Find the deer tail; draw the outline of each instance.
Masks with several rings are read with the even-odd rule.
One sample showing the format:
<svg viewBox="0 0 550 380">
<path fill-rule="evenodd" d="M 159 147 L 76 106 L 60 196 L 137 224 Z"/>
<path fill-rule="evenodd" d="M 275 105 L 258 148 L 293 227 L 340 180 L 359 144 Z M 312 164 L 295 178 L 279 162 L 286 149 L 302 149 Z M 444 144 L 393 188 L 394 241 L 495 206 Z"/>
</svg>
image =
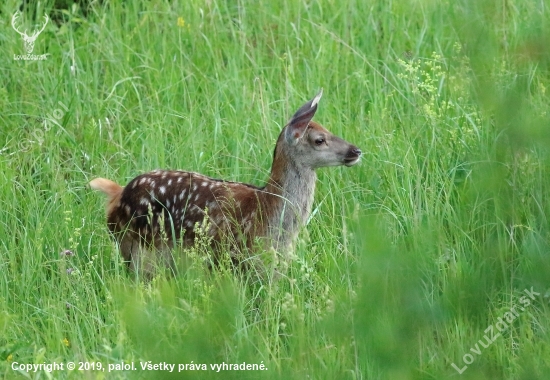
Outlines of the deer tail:
<svg viewBox="0 0 550 380">
<path fill-rule="evenodd" d="M 110 180 L 103 178 L 97 178 L 92 180 L 89 184 L 90 188 L 94 190 L 98 190 L 106 194 L 108 198 L 107 205 L 108 208 L 117 200 L 119 199 L 121 195 L 124 188 L 116 183 Z"/>
</svg>

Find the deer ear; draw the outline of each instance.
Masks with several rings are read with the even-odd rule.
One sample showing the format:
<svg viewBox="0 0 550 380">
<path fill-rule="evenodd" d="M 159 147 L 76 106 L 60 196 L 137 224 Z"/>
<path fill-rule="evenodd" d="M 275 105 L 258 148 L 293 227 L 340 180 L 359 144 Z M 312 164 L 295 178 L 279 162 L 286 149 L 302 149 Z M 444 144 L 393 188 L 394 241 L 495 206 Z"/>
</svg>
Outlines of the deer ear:
<svg viewBox="0 0 550 380">
<path fill-rule="evenodd" d="M 322 88 L 317 95 L 312 99 L 303 105 L 293 116 L 287 126 L 286 133 L 286 137 L 289 142 L 295 142 L 301 138 L 305 132 L 317 109 L 318 103 L 322 96 L 323 90 Z"/>
</svg>

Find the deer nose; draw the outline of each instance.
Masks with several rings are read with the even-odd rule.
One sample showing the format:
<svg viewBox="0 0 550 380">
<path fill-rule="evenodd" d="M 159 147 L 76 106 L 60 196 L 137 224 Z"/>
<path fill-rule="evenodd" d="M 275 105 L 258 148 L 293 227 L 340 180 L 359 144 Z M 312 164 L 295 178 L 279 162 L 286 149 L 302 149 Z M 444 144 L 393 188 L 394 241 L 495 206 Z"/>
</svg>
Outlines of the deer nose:
<svg viewBox="0 0 550 380">
<path fill-rule="evenodd" d="M 356 164 L 359 160 L 362 153 L 360 149 L 354 146 L 351 146 L 346 155 L 344 159 L 344 165 L 349 166 Z"/>
<path fill-rule="evenodd" d="M 353 147 L 349 150 L 348 155 L 349 156 L 357 156 L 357 157 L 361 155 L 362 153 L 360 149 L 356 147 Z"/>
</svg>

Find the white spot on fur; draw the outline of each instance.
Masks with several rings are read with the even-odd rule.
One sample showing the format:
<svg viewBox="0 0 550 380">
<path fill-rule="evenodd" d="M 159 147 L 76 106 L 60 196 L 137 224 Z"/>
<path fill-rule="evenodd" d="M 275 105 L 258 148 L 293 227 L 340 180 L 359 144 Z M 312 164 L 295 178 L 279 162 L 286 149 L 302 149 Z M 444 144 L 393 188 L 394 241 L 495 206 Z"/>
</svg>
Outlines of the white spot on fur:
<svg viewBox="0 0 550 380">
<path fill-rule="evenodd" d="M 166 190 L 166 187 L 164 186 L 160 186 L 159 189 L 160 194 L 165 194 Z"/>
<path fill-rule="evenodd" d="M 223 219 L 221 215 L 219 215 L 213 218 L 212 219 L 212 224 L 213 222 L 215 226 L 219 226 L 222 221 L 222 219 Z"/>
<path fill-rule="evenodd" d="M 166 202 L 166 207 L 169 208 L 170 207 L 170 203 L 171 204 L 169 199 L 167 199 Z"/>
<path fill-rule="evenodd" d="M 171 186 L 173 181 L 171 178 L 169 181 L 168 179 L 167 186 Z"/>
<path fill-rule="evenodd" d="M 141 197 L 140 204 L 146 206 L 150 203 L 149 199 L 148 199 L 144 197 L 142 199 Z"/>
</svg>

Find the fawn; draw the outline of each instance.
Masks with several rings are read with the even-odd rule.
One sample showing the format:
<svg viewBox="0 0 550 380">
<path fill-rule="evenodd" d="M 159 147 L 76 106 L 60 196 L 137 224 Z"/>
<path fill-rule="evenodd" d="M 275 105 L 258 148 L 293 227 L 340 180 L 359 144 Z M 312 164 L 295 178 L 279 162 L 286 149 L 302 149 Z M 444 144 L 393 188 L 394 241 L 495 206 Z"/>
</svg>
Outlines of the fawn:
<svg viewBox="0 0 550 380">
<path fill-rule="evenodd" d="M 316 178 L 315 169 L 328 166 L 352 166 L 360 160 L 361 149 L 332 134 L 313 120 L 323 90 L 300 108 L 282 130 L 276 143 L 271 172 L 266 184 L 262 187 L 210 178 L 200 174 L 186 171 L 158 170 L 137 176 L 124 187 L 104 178 L 96 178 L 90 182 L 90 188 L 104 192 L 108 196 L 107 209 L 108 227 L 118 242 L 122 256 L 132 270 L 151 274 L 153 269 L 151 263 L 160 257 L 163 261 L 162 265 L 173 265 L 172 250 L 176 245 L 193 246 L 197 230 L 207 215 L 206 233 L 210 238 L 214 252 L 222 250 L 223 242 L 229 243 L 229 250 L 232 261 L 240 265 L 253 258 L 252 251 L 259 248 L 285 254 L 289 253 L 300 228 L 307 222 L 312 207 Z"/>
</svg>

